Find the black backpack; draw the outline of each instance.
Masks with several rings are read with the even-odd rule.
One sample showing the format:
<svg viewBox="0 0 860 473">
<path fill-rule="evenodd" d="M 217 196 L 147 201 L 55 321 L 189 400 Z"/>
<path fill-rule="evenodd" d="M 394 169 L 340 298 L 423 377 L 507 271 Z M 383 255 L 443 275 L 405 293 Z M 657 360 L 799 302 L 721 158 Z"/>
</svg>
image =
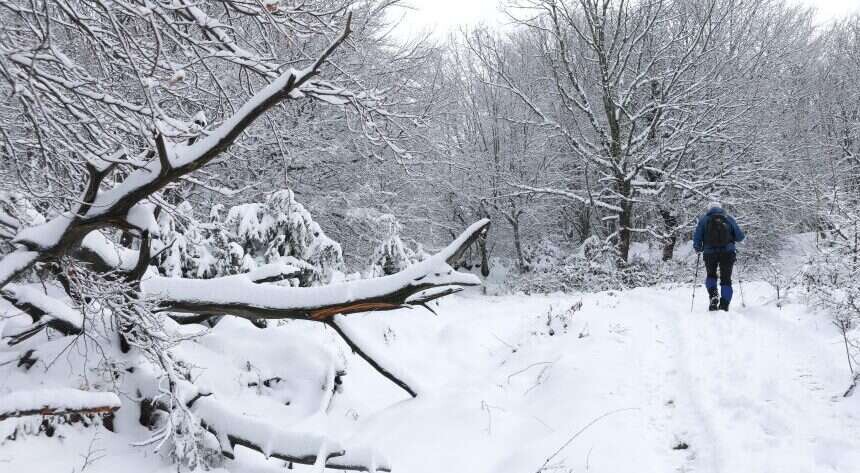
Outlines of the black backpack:
<svg viewBox="0 0 860 473">
<path fill-rule="evenodd" d="M 724 214 L 714 214 L 710 216 L 705 229 L 704 244 L 710 247 L 723 247 L 728 245 L 733 242 L 733 237 L 730 223 Z"/>
</svg>

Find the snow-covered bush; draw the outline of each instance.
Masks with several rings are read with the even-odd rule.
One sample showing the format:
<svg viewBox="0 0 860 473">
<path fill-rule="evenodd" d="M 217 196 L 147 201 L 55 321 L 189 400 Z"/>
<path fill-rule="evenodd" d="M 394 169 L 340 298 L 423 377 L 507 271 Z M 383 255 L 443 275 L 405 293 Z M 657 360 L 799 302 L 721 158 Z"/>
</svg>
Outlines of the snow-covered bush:
<svg viewBox="0 0 860 473">
<path fill-rule="evenodd" d="M 517 275 L 511 275 L 510 289 L 531 293 L 614 290 L 635 287 L 650 286 L 663 283 L 688 279 L 689 270 L 683 261 L 668 261 L 650 260 L 640 257 L 632 256 L 627 264 L 621 264 L 614 246 L 592 236 L 576 248 L 566 249 L 551 241 L 543 240 L 527 249 L 530 271 Z"/>
<path fill-rule="evenodd" d="M 372 277 L 394 274 L 419 261 L 425 256 L 421 250 L 415 251 L 410 248 L 400 238 L 401 226 L 392 214 L 383 214 L 377 219 L 377 223 L 381 230 L 383 235 L 380 242 L 375 248 L 372 254 L 367 276 Z"/>
<path fill-rule="evenodd" d="M 813 255 L 803 269 L 803 282 L 813 303 L 826 310 L 831 316 L 834 324 L 842 334 L 850 369 L 855 375 L 853 387 L 860 383 L 860 373 L 857 369 L 857 364 L 860 359 L 860 336 L 856 333 L 860 325 L 860 269 L 860 215 L 855 209 L 851 208 L 829 216 L 827 226 L 829 230 L 821 233 L 817 253 Z"/>
<path fill-rule="evenodd" d="M 567 333 L 575 315 L 582 307 L 582 301 L 580 301 L 565 309 L 557 309 L 552 306 L 549 307 L 546 313 L 541 316 L 542 322 L 532 334 L 538 335 L 554 336 L 557 334 L 563 334 Z"/>
<path fill-rule="evenodd" d="M 246 273 L 265 265 L 274 264 L 295 267 L 295 285 L 306 286 L 328 283 L 344 266 L 341 248 L 338 243 L 328 238 L 306 209 L 296 201 L 292 190 L 282 190 L 271 194 L 266 202 L 241 204 L 225 210 L 220 206 L 213 206 L 206 222 L 197 221 L 188 202 L 181 203 L 173 213 L 163 212 L 159 219 L 161 234 L 160 243 L 153 248 L 161 252 L 156 261 L 162 275 L 195 278 L 207 278 Z"/>
</svg>

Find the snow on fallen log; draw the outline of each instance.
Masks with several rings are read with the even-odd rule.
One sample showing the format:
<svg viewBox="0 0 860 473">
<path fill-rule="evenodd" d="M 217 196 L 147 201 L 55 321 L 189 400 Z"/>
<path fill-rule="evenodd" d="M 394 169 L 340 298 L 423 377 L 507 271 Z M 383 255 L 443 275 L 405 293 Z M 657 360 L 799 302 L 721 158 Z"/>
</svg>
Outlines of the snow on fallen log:
<svg viewBox="0 0 860 473">
<path fill-rule="evenodd" d="M 265 456 L 300 464 L 321 466 L 322 459 L 326 468 L 342 470 L 378 472 L 391 472 L 391 467 L 388 460 L 373 448 L 361 447 L 346 449 L 338 442 L 317 433 L 292 431 L 272 423 L 268 420 L 239 413 L 235 407 L 229 406 L 210 396 L 197 398 L 192 405 L 193 412 L 200 418 L 203 426 L 217 438 L 224 456 L 231 459 L 235 457 L 234 447 L 238 445 L 260 452 Z"/>
<path fill-rule="evenodd" d="M 298 278 L 303 273 L 304 269 L 292 264 L 277 262 L 263 265 L 246 273 L 239 275 L 244 277 L 254 283 L 260 283 L 275 282 L 293 278 Z"/>
<path fill-rule="evenodd" d="M 121 407 L 121 402 L 117 395 L 111 392 L 102 392 L 86 391 L 69 388 L 57 388 L 55 389 L 46 389 L 19 391 L 0 396 L 0 421 L 10 418 L 34 415 L 95 414 L 105 414 L 114 412 Z"/>
<path fill-rule="evenodd" d="M 326 464 L 326 468 L 337 470 L 380 472 L 391 472 L 392 468 L 387 458 L 386 458 L 372 448 L 364 447 L 349 447 L 343 455 L 330 459 Z"/>
<path fill-rule="evenodd" d="M 214 434 L 220 443 L 223 455 L 229 458 L 234 458 L 233 447 L 238 445 L 258 451 L 268 458 L 272 457 L 291 462 L 314 465 L 321 453 L 327 460 L 344 454 L 343 448 L 337 442 L 315 433 L 292 431 L 274 424 L 267 420 L 238 413 L 236 409 L 210 397 L 202 397 L 193 403 L 193 411 L 201 420 L 205 428 Z"/>
<path fill-rule="evenodd" d="M 159 301 L 164 309 L 173 312 L 216 315 L 229 314 L 252 319 L 262 318 L 275 319 L 291 318 L 325 321 L 338 314 L 397 309 L 409 304 L 410 298 L 417 293 L 438 287 L 480 285 L 480 279 L 475 275 L 455 271 L 450 265 L 459 259 L 468 246 L 486 232 L 490 222 L 486 219 L 473 224 L 448 246 L 433 256 L 392 275 L 319 287 L 297 288 L 255 284 L 249 278 L 232 276 L 202 280 L 153 276 L 142 281 L 142 290 L 148 296 Z M 423 297 L 421 304 L 430 299 Z"/>
</svg>

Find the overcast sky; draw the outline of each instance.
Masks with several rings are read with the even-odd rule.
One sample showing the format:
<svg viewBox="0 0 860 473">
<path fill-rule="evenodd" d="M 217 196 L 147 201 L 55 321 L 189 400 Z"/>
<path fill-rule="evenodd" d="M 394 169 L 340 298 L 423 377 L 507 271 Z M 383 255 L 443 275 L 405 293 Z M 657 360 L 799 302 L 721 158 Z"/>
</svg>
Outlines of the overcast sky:
<svg viewBox="0 0 860 473">
<path fill-rule="evenodd" d="M 447 31 L 460 25 L 472 25 L 480 23 L 496 24 L 504 21 L 497 8 L 498 0 L 404 0 L 416 8 L 412 10 L 402 10 L 404 21 L 397 31 L 399 35 L 408 36 L 426 29 L 433 29 L 434 33 L 441 37 Z M 847 15 L 852 12 L 860 11 L 860 0 L 788 0 L 798 3 L 802 3 L 816 7 L 819 12 L 819 18 L 824 21 Z"/>
</svg>

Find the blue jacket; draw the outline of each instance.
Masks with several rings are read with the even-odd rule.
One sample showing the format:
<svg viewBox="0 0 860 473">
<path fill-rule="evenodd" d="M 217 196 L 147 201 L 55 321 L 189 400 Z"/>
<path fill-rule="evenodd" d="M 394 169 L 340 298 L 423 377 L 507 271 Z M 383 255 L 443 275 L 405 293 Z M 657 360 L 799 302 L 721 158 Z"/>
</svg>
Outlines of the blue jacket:
<svg viewBox="0 0 860 473">
<path fill-rule="evenodd" d="M 735 243 L 744 241 L 745 235 L 732 216 L 727 215 L 722 208 L 714 207 L 709 210 L 706 214 L 699 219 L 694 235 L 693 242 L 694 249 L 698 252 L 702 251 L 706 254 L 722 252 L 736 252 Z M 721 214 L 725 216 L 730 225 L 733 238 L 733 242 L 725 246 L 721 247 L 704 246 L 704 233 L 707 227 L 710 217 L 716 214 Z"/>
</svg>

